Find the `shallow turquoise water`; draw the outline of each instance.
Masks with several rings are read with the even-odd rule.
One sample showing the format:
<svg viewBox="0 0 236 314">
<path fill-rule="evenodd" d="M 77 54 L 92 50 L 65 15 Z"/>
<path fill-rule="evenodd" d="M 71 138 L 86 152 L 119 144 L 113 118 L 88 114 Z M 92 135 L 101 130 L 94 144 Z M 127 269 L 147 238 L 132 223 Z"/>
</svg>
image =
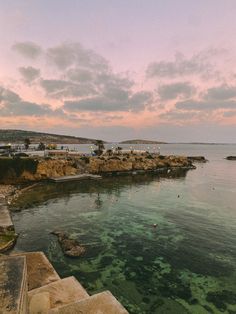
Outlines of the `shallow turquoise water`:
<svg viewBox="0 0 236 314">
<path fill-rule="evenodd" d="M 113 177 L 97 182 L 85 182 L 55 185 L 51 184 L 40 186 L 20 198 L 14 208 L 22 211 L 12 213 L 17 232 L 21 234 L 14 250 L 41 250 L 45 252 L 61 276 L 75 275 L 91 294 L 108 289 L 122 302 L 131 313 L 198 313 L 236 313 L 236 162 L 223 160 L 224 156 L 236 154 L 236 146 L 230 146 L 199 146 L 176 148 L 180 153 L 197 154 L 205 155 L 210 159 L 209 163 L 197 165 L 197 169 L 182 173 L 175 177 L 171 173 L 169 178 L 160 178 L 156 175 Z M 85 256 L 75 259 L 64 257 L 55 237 L 49 233 L 55 229 L 65 231 L 85 245 L 87 249 Z M 169 153 L 168 149 L 173 151 L 173 147 L 165 146 L 165 150 Z M 156 222 L 157 228 L 152 227 Z"/>
</svg>

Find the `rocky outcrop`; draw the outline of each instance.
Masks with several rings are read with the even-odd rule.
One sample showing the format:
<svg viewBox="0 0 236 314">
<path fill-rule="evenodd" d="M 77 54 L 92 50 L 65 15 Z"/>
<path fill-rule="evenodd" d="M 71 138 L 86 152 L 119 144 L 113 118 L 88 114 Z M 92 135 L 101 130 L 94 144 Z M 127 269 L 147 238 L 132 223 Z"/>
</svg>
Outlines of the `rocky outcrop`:
<svg viewBox="0 0 236 314">
<path fill-rule="evenodd" d="M 0 170 L 0 182 L 7 184 L 13 184 L 26 182 L 33 181 L 38 181 L 46 179 L 53 177 L 58 177 L 70 175 L 74 175 L 80 173 L 82 167 L 78 167 L 73 160 L 61 159 L 55 159 L 33 158 L 0 158 Z"/>
<path fill-rule="evenodd" d="M 84 254 L 85 252 L 85 248 L 79 244 L 77 240 L 73 239 L 70 239 L 68 235 L 66 233 L 58 231 L 53 231 L 52 234 L 56 235 L 58 238 L 59 244 L 60 244 L 63 251 L 64 255 L 72 257 L 78 257 Z"/>
<path fill-rule="evenodd" d="M 152 171 L 163 168 L 184 167 L 193 168 L 192 162 L 186 157 L 178 156 L 161 156 L 152 154 L 140 156 L 130 154 L 126 156 L 122 155 L 122 156 L 91 157 L 89 162 L 87 165 L 86 170 L 90 173 L 98 174 L 97 173 L 127 172 L 140 170 L 147 171 Z"/>
<path fill-rule="evenodd" d="M 202 163 L 209 161 L 203 156 L 189 156 L 187 157 L 189 161 L 196 162 L 204 162 Z"/>
<path fill-rule="evenodd" d="M 135 171 L 155 171 L 159 169 L 178 168 L 194 168 L 192 164 L 192 158 L 180 156 L 163 156 L 148 153 L 138 154 L 127 153 L 127 154 L 108 156 L 110 155 L 98 156 L 79 156 L 67 158 L 15 158 L 17 159 L 11 158 L 0 159 L 0 177 L 0 182 L 5 183 L 20 183 L 38 181 L 53 178 L 57 178 L 65 176 L 71 176 L 83 173 L 99 174 L 106 173 L 127 173 Z"/>
<path fill-rule="evenodd" d="M 229 156 L 225 158 L 228 160 L 236 160 L 236 156 Z"/>
<path fill-rule="evenodd" d="M 89 164 L 87 166 L 87 171 L 90 173 L 96 173 L 109 172 L 124 171 L 128 171 L 132 170 L 132 162 L 130 161 L 122 161 L 122 159 L 114 159 L 113 157 L 109 158 L 100 157 L 102 158 L 96 157 L 91 157 Z"/>
<path fill-rule="evenodd" d="M 72 161 L 65 160 L 61 159 L 53 159 L 51 160 L 43 160 L 39 162 L 36 173 L 36 179 L 42 179 L 52 177 L 57 177 L 69 175 L 74 175 L 78 173 L 78 170 Z"/>
</svg>

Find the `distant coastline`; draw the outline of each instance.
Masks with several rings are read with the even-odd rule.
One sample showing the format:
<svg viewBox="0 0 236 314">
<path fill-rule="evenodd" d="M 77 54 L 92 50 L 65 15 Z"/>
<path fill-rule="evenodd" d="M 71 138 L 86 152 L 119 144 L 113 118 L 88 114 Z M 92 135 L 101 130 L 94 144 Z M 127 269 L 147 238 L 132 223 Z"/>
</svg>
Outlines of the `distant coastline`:
<svg viewBox="0 0 236 314">
<path fill-rule="evenodd" d="M 210 143 L 206 142 L 170 142 L 165 144 L 179 144 L 183 145 L 181 144 L 192 145 L 236 145 L 236 143 L 224 143 L 208 142 Z"/>
<path fill-rule="evenodd" d="M 97 139 L 86 138 L 74 136 L 49 133 L 22 130 L 12 129 L 0 129 L 0 143 L 14 143 L 18 144 L 23 143 L 26 138 L 29 138 L 32 144 L 37 144 L 41 142 L 48 144 L 96 144 Z M 128 144 L 135 145 L 133 144 L 156 145 L 172 144 L 201 145 L 235 145 L 236 143 L 226 143 L 208 142 L 210 143 L 204 142 L 167 142 L 154 140 L 140 139 L 128 139 L 130 140 L 119 141 L 121 142 L 111 141 L 103 141 L 103 143 L 108 144 L 112 144 L 116 143 L 117 145 L 121 144 Z"/>
<path fill-rule="evenodd" d="M 20 130 L 6 129 L 0 129 L 0 143 L 24 143 L 25 138 L 29 138 L 31 143 L 33 144 L 42 142 L 46 144 L 52 143 L 55 144 L 92 144 L 96 142 L 96 139 L 94 139 L 72 136 L 55 134 L 39 132 L 31 131 Z"/>
<path fill-rule="evenodd" d="M 167 144 L 167 142 L 158 141 L 150 140 L 135 139 L 133 140 L 127 140 L 119 142 L 119 144 Z"/>
</svg>

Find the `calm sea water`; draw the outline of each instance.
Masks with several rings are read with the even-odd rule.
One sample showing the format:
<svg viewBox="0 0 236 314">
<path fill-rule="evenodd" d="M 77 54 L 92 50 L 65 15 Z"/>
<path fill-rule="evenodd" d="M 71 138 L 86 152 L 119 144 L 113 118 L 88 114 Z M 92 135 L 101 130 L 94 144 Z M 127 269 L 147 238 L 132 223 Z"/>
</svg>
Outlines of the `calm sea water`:
<svg viewBox="0 0 236 314">
<path fill-rule="evenodd" d="M 98 182 L 93 181 L 54 185 L 50 184 L 39 186 L 21 197 L 12 209 L 21 211 L 13 212 L 13 219 L 19 236 L 15 250 L 34 251 L 43 250 L 61 276 L 74 275 L 91 294 L 108 289 L 112 292 L 131 313 L 157 313 L 174 314 L 197 313 L 236 313 L 236 161 L 228 161 L 223 158 L 229 155 L 236 155 L 236 145 L 173 145 L 161 145 L 161 154 L 205 155 L 209 160 L 208 164 L 197 164 L 197 169 L 182 173 L 176 177 L 160 178 L 156 175 L 128 176 L 106 178 Z M 49 233 L 55 229 L 66 231 L 72 237 L 77 239 L 87 247 L 86 255 L 76 259 L 64 257 L 56 238 Z M 158 224 L 157 228 L 153 228 L 152 224 Z"/>
</svg>

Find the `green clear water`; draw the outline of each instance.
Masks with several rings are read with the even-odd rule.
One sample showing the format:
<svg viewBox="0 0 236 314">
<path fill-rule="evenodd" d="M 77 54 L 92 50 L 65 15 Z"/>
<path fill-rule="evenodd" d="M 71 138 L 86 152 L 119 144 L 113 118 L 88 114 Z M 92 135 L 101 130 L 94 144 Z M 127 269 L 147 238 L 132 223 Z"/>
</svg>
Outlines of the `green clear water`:
<svg viewBox="0 0 236 314">
<path fill-rule="evenodd" d="M 43 250 L 62 277 L 74 275 L 91 294 L 109 289 L 131 313 L 166 313 L 197 313 L 236 313 L 236 161 L 226 161 L 221 157 L 235 153 L 236 145 L 227 154 L 224 147 L 208 147 L 204 148 L 208 152 L 209 163 L 198 165 L 196 170 L 180 173 L 176 176 L 170 174 L 169 178 L 160 178 L 156 175 L 131 176 L 106 178 L 100 181 L 91 181 L 56 185 L 50 184 L 39 186 L 21 196 L 12 209 L 22 211 L 13 211 L 13 219 L 19 236 L 15 250 L 34 251 Z M 87 250 L 85 256 L 78 258 L 70 258 L 64 256 L 55 236 L 49 233 L 54 230 L 62 230 L 85 245 Z M 157 224 L 157 228 L 152 227 Z"/>
</svg>

